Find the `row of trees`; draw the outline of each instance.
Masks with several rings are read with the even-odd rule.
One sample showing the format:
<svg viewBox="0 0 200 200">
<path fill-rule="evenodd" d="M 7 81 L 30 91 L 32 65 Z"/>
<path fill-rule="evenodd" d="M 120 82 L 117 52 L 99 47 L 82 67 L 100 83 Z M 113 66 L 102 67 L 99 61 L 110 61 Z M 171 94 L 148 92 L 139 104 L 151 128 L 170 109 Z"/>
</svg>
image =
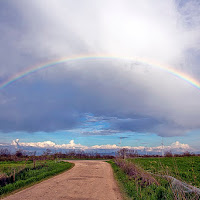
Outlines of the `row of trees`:
<svg viewBox="0 0 200 200">
<path fill-rule="evenodd" d="M 32 160 L 44 160 L 67 159 L 110 159 L 114 158 L 114 156 L 108 155 L 101 155 L 97 153 L 85 153 L 84 151 L 78 150 L 75 151 L 73 150 L 63 153 L 64 152 L 53 152 L 49 149 L 46 149 L 41 155 L 37 155 L 36 152 L 37 151 L 31 152 L 24 151 L 22 150 L 18 150 L 14 153 L 12 153 L 7 149 L 0 149 L 0 161 L 10 160 L 14 160 L 15 161 L 27 159 Z"/>
<path fill-rule="evenodd" d="M 9 160 L 20 160 L 27 159 L 38 160 L 53 159 L 51 160 L 58 159 L 110 159 L 114 158 L 114 156 L 108 155 L 101 155 L 97 153 L 85 153 L 84 151 L 78 150 L 75 151 L 73 150 L 64 153 L 62 152 L 53 152 L 49 149 L 47 149 L 41 154 L 43 155 L 36 155 L 36 151 L 32 152 L 22 151 L 24 150 L 18 150 L 14 153 L 12 153 L 7 149 L 3 148 L 5 149 L 0 149 L 0 161 Z M 139 155 L 137 151 L 131 149 L 123 148 L 117 152 L 115 157 L 119 157 L 125 159 L 125 158 L 142 157 L 163 157 L 160 155 Z M 167 151 L 169 152 L 165 152 L 164 156 L 167 157 L 172 157 L 191 156 L 200 156 L 200 155 L 192 153 L 191 153 L 187 151 L 181 154 L 172 154 L 174 153 Z"/>
<path fill-rule="evenodd" d="M 120 149 L 117 153 L 117 157 L 123 158 L 123 159 L 127 158 L 140 157 L 163 157 L 160 155 L 139 155 L 137 151 L 131 149 L 124 148 Z M 189 156 L 187 157 L 192 156 L 200 156 L 200 154 L 190 153 L 192 152 L 186 151 L 180 154 L 176 153 L 174 154 L 170 151 L 168 151 L 164 153 L 164 157 L 180 157 Z"/>
</svg>

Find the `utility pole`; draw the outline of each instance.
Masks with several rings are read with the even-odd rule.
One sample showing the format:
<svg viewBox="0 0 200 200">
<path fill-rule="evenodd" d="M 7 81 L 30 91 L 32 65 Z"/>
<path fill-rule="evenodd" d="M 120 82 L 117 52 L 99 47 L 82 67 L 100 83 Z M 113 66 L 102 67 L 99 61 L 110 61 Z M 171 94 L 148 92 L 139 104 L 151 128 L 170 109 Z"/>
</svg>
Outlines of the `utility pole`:
<svg viewBox="0 0 200 200">
<path fill-rule="evenodd" d="M 163 136 L 162 138 L 162 144 L 161 142 L 162 148 L 162 155 L 164 158 L 164 149 Z"/>
</svg>

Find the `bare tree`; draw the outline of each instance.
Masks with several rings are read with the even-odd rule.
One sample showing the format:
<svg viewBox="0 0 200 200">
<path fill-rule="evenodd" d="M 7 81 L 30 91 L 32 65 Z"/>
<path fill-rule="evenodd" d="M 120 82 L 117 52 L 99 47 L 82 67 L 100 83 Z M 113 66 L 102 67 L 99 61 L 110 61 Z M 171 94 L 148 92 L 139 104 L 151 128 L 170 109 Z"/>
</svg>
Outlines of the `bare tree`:
<svg viewBox="0 0 200 200">
<path fill-rule="evenodd" d="M 127 148 L 124 148 L 120 149 L 117 153 L 118 157 L 125 159 L 127 155 L 128 151 L 128 149 Z"/>
</svg>

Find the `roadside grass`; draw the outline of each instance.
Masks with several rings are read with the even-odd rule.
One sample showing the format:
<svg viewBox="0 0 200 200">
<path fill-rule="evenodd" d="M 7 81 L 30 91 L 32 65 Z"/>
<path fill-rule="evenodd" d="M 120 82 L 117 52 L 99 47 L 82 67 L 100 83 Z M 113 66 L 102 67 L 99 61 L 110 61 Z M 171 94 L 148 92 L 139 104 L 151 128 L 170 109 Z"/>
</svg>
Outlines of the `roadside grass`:
<svg viewBox="0 0 200 200">
<path fill-rule="evenodd" d="M 29 185 L 32 185 L 41 181 L 42 180 L 50 177 L 65 171 L 75 166 L 71 163 L 65 162 L 56 162 L 51 160 L 47 160 L 44 162 L 37 161 L 37 163 L 34 168 L 33 166 L 33 162 L 29 160 L 26 164 L 26 167 L 24 167 L 26 161 L 22 161 L 16 162 L 12 161 L 0 162 L 0 166 L 1 174 L 6 174 L 10 176 L 14 168 L 15 170 L 16 168 L 15 181 L 12 180 L 11 183 L 6 184 L 6 183 L 2 186 L 0 188 L 0 197 L 1 197 L 6 194 L 10 193 L 17 189 L 25 187 Z"/>
<path fill-rule="evenodd" d="M 15 169 L 15 173 L 17 173 L 26 168 L 30 169 L 36 167 L 44 165 L 46 163 L 43 161 L 35 161 L 35 167 L 33 161 L 31 160 L 25 161 L 27 160 L 22 160 L 24 161 L 0 161 L 0 175 L 5 174 L 3 175 L 9 176 L 14 173 L 13 172 Z"/>
<path fill-rule="evenodd" d="M 155 173 L 153 174 L 167 175 L 172 176 L 189 184 L 200 188 L 200 157 L 196 156 L 192 156 L 190 157 L 171 157 L 151 158 L 138 158 L 126 159 L 131 162 L 141 167 L 148 172 Z"/>
<path fill-rule="evenodd" d="M 174 199 L 173 193 L 170 186 L 169 182 L 163 178 L 159 177 L 156 177 L 156 180 L 159 184 L 154 183 L 150 184 L 145 184 L 142 180 L 142 176 L 144 175 L 137 176 L 139 177 L 130 176 L 125 172 L 123 168 L 118 166 L 113 160 L 108 161 L 108 163 L 110 163 L 113 169 L 115 177 L 119 183 L 122 193 L 126 195 L 125 199 L 147 200 L 154 200 L 163 199 L 169 200 Z"/>
</svg>

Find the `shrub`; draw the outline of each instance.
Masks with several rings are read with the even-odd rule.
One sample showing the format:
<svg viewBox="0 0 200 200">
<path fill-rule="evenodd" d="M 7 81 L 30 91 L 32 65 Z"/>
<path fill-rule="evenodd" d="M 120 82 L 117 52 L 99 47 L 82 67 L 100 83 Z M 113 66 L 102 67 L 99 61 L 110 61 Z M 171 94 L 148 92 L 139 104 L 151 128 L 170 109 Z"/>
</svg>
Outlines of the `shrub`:
<svg viewBox="0 0 200 200">
<path fill-rule="evenodd" d="M 168 151 L 166 152 L 165 152 L 164 156 L 167 157 L 173 157 L 173 156 L 172 152 Z"/>
<path fill-rule="evenodd" d="M 138 167 L 133 163 L 129 162 L 125 160 L 119 159 L 115 159 L 115 163 L 131 178 L 134 178 L 141 186 L 150 185 L 152 184 L 159 185 L 158 181 L 150 174 L 142 169 Z"/>
</svg>

